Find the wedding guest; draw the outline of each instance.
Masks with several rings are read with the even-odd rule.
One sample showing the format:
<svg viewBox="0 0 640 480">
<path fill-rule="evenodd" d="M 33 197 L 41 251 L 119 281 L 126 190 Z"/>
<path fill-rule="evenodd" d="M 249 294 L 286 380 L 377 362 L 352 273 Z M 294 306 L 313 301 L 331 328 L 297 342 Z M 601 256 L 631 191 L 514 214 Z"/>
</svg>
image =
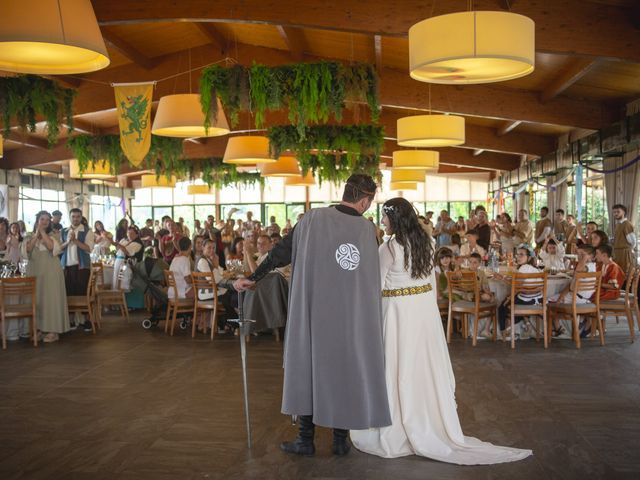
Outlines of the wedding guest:
<svg viewBox="0 0 640 480">
<path fill-rule="evenodd" d="M 177 224 L 180 228 L 182 235 L 187 237 L 189 238 L 191 237 L 190 230 L 186 224 L 183 217 L 179 217 Z"/>
<path fill-rule="evenodd" d="M 5 256 L 8 247 L 9 233 L 9 224 L 8 219 L 4 218 L 5 217 L 0 217 L 0 256 Z"/>
<path fill-rule="evenodd" d="M 539 248 L 541 247 L 544 242 L 551 234 L 553 230 L 553 226 L 552 222 L 548 217 L 549 209 L 546 207 L 542 207 L 540 210 L 540 220 L 536 222 L 535 229 L 535 241 Z"/>
<path fill-rule="evenodd" d="M 235 233 L 237 237 L 243 237 L 243 223 L 242 219 L 237 219 L 236 224 Z"/>
<path fill-rule="evenodd" d="M 455 233 L 451 235 L 451 244 L 449 247 L 454 255 L 454 256 L 458 256 L 460 255 L 461 245 L 462 242 L 459 233 Z"/>
<path fill-rule="evenodd" d="M 127 238 L 127 230 L 129 225 L 129 221 L 125 218 L 122 218 L 118 223 L 116 227 L 115 241 L 118 242 L 123 239 Z"/>
<path fill-rule="evenodd" d="M 622 268 L 624 272 L 628 272 L 631 267 L 635 267 L 637 262 L 635 253 L 637 240 L 633 225 L 627 218 L 627 207 L 621 204 L 615 204 L 612 209 L 615 222 L 614 238 L 613 245 L 613 257 L 616 263 Z"/>
<path fill-rule="evenodd" d="M 598 224 L 592 221 L 588 221 L 586 225 L 586 234 L 583 230 L 582 225 L 579 221 L 576 227 L 576 243 L 577 247 L 583 244 L 591 244 L 591 236 L 598 228 Z"/>
<path fill-rule="evenodd" d="M 595 259 L 597 263 L 597 270 L 602 272 L 601 282 L 600 299 L 602 301 L 617 300 L 620 296 L 621 288 L 624 284 L 626 276 L 621 267 L 612 259 L 613 249 L 609 244 L 599 246 L 596 250 Z"/>
<path fill-rule="evenodd" d="M 249 267 L 250 272 L 254 273 L 259 265 L 264 261 L 273 247 L 270 237 L 267 235 L 260 235 L 257 240 L 257 244 L 256 251 L 254 252 L 252 248 L 245 248 L 245 260 Z M 254 256 L 255 253 L 257 256 Z"/>
<path fill-rule="evenodd" d="M 19 264 L 21 257 L 21 252 L 23 237 L 20 231 L 19 223 L 15 222 L 10 225 L 9 230 L 9 234 L 6 241 L 6 250 L 5 259 L 14 264 L 17 265 Z"/>
<path fill-rule="evenodd" d="M 277 224 L 275 216 L 271 216 L 270 219 L 270 223 L 271 233 L 280 233 L 281 229 L 279 225 Z"/>
<path fill-rule="evenodd" d="M 596 248 L 602 245 L 609 244 L 609 240 L 608 236 L 605 231 L 600 230 L 596 230 L 591 233 L 590 241 L 590 245 L 595 248 Z"/>
<path fill-rule="evenodd" d="M 440 219 L 436 225 L 433 233 L 437 240 L 438 246 L 447 246 L 451 245 L 451 235 L 456 232 L 455 222 L 451 219 L 447 210 L 442 210 L 441 212 Z"/>
<path fill-rule="evenodd" d="M 176 283 L 178 298 L 181 299 L 194 297 L 194 293 L 192 287 L 190 287 L 192 270 L 191 261 L 191 253 L 192 243 L 190 239 L 186 237 L 182 237 L 177 241 L 178 245 L 179 253 L 173 258 L 169 269 L 173 272 Z M 168 289 L 168 296 L 171 300 L 175 297 L 174 288 Z"/>
<path fill-rule="evenodd" d="M 244 239 L 240 237 L 233 240 L 230 250 L 230 260 L 244 260 Z"/>
<path fill-rule="evenodd" d="M 105 255 L 109 253 L 109 249 L 113 242 L 113 236 L 110 232 L 106 231 L 102 222 L 98 220 L 99 221 L 94 222 L 94 244 L 93 253 L 97 255 Z"/>
<path fill-rule="evenodd" d="M 494 230 L 496 233 L 501 246 L 502 254 L 506 255 L 508 253 L 512 254 L 516 245 L 516 241 L 514 237 L 514 227 L 510 215 L 504 211 L 499 217 Z"/>
<path fill-rule="evenodd" d="M 65 276 L 58 256 L 61 251 L 61 246 L 53 231 L 50 214 L 44 210 L 37 214 L 33 234 L 24 242 L 26 253 L 29 259 L 26 275 L 36 277 L 36 312 L 38 329 L 45 334 L 43 341 L 48 343 L 58 341 L 59 335 L 70 330 L 70 325 L 67 304 L 67 296 L 65 288 Z"/>
<path fill-rule="evenodd" d="M 196 235 L 193 240 L 193 254 L 194 264 L 197 265 L 199 261 L 203 254 L 204 242 L 204 237 Z"/>
<path fill-rule="evenodd" d="M 167 264 L 171 264 L 173 258 L 180 252 L 178 242 L 184 236 L 179 233 L 177 224 L 170 218 L 164 223 L 168 227 L 169 233 L 163 236 L 160 242 L 159 249 L 163 258 Z"/>
<path fill-rule="evenodd" d="M 205 233 L 204 229 L 201 224 L 201 220 L 197 219 L 195 220 L 194 221 L 194 229 L 193 234 L 194 238 L 197 236 L 203 236 L 204 238 Z"/>
<path fill-rule="evenodd" d="M 20 232 L 23 237 L 25 237 L 27 233 L 25 221 L 19 220 L 16 222 L 19 224 L 20 228 Z"/>
<path fill-rule="evenodd" d="M 455 266 L 453 260 L 453 253 L 448 247 L 441 247 L 436 254 L 436 263 L 435 272 L 437 279 L 437 291 L 439 299 L 449 299 L 447 272 L 451 272 L 455 270 Z M 462 298 L 454 298 L 458 300 Z"/>
<path fill-rule="evenodd" d="M 486 251 L 488 251 L 491 243 L 491 228 L 488 222 L 488 218 L 487 213 L 483 206 L 481 210 L 479 205 L 477 213 L 477 225 L 475 229 L 478 233 L 478 238 L 477 243 Z"/>
<path fill-rule="evenodd" d="M 460 236 L 461 237 L 465 235 L 467 229 L 467 225 L 463 216 L 459 216 L 457 221 L 456 224 L 456 231 Z"/>
<path fill-rule="evenodd" d="M 153 227 L 154 235 L 162 228 L 159 220 L 155 220 L 153 224 Z"/>
<path fill-rule="evenodd" d="M 513 232 L 514 236 L 514 240 L 519 244 L 524 243 L 528 245 L 533 246 L 534 235 L 532 222 L 529 219 L 529 214 L 527 210 L 521 209 L 518 213 L 518 222 L 515 224 Z"/>
<path fill-rule="evenodd" d="M 547 270 L 552 269 L 561 270 L 565 269 L 564 259 L 565 249 L 562 242 L 557 241 L 554 234 L 551 236 L 546 238 L 539 253 L 539 256 Z"/>
<path fill-rule="evenodd" d="M 274 246 L 282 240 L 282 236 L 278 233 L 272 233 L 270 236 L 273 247 Z"/>
<path fill-rule="evenodd" d="M 51 220 L 52 230 L 55 232 L 60 232 L 63 228 L 62 223 L 61 225 L 62 212 L 58 210 L 54 210 L 51 215 L 52 215 L 52 222 Z"/>
<path fill-rule="evenodd" d="M 476 253 L 483 257 L 487 254 L 486 250 L 481 246 L 478 243 L 479 234 L 477 230 L 471 229 L 466 232 L 467 243 L 461 246 L 460 251 L 460 258 L 468 258 L 472 253 Z"/>
<path fill-rule="evenodd" d="M 482 258 L 479 254 L 474 252 L 469 257 L 469 270 L 475 272 L 479 287 L 480 299 L 481 302 L 491 302 L 495 300 L 495 294 L 491 291 L 489 282 L 485 272 L 480 269 L 482 262 Z M 479 334 L 478 333 L 479 338 L 491 338 L 490 326 L 490 322 L 484 322 L 484 326 Z M 471 302 L 475 301 L 475 292 L 464 292 L 462 296 L 464 300 Z M 473 332 L 473 324 L 476 320 L 474 315 L 470 315 L 469 322 L 469 333 Z M 477 327 L 480 330 L 481 323 Z"/>
<path fill-rule="evenodd" d="M 145 222 L 145 226 L 140 229 L 140 238 L 146 248 L 147 247 L 152 246 L 155 232 L 153 220 L 149 217 Z"/>
<path fill-rule="evenodd" d="M 253 218 L 253 214 L 250 210 L 246 214 L 247 221 L 243 222 L 242 226 L 243 238 L 244 236 L 245 240 L 251 231 L 252 233 L 256 226 L 255 220 L 254 222 Z"/>
<path fill-rule="evenodd" d="M 293 228 L 290 219 L 286 219 L 286 223 L 281 232 L 281 233 L 283 237 L 287 235 L 291 232 Z"/>
<path fill-rule="evenodd" d="M 566 218 L 567 224 L 565 243 L 566 241 L 566 252 L 569 254 L 575 254 L 577 250 L 577 226 L 574 215 L 567 214 Z"/>
<path fill-rule="evenodd" d="M 554 233 L 557 239 L 564 242 L 567 238 L 569 233 L 569 225 L 565 217 L 565 211 L 562 209 L 557 209 L 555 212 L 554 229 Z"/>
<path fill-rule="evenodd" d="M 142 242 L 139 237 L 139 233 L 138 228 L 134 225 L 128 226 L 127 234 L 127 238 L 116 242 L 112 241 L 112 245 L 116 246 L 116 258 L 114 264 L 112 282 L 113 289 L 116 287 L 118 275 L 122 267 L 127 260 L 134 259 L 138 262 L 142 261 L 143 257 L 144 249 Z"/>
</svg>

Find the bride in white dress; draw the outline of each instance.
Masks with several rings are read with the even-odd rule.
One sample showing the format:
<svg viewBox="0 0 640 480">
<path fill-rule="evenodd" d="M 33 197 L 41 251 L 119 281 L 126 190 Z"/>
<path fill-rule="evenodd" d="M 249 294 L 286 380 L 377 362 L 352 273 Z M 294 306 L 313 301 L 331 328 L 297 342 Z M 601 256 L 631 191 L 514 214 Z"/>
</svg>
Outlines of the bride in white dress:
<svg viewBox="0 0 640 480">
<path fill-rule="evenodd" d="M 384 322 L 385 372 L 392 422 L 392 426 L 376 429 L 350 431 L 354 447 L 364 452 L 387 458 L 418 455 L 441 461 L 463 465 L 490 464 L 521 460 L 531 455 L 531 451 L 493 445 L 463 434 L 457 412 L 455 397 L 455 380 L 437 302 L 435 277 L 433 269 L 433 248 L 431 240 L 419 224 L 415 211 L 409 202 L 401 198 L 393 198 L 383 205 L 383 222 L 391 239 L 381 245 L 379 251 L 383 293 L 382 305 Z"/>
</svg>

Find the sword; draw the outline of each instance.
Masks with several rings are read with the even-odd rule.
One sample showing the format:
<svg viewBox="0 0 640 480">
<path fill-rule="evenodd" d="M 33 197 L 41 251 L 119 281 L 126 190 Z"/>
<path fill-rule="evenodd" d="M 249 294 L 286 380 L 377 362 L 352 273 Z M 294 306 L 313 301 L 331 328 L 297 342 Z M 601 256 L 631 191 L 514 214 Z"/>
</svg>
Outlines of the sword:
<svg viewBox="0 0 640 480">
<path fill-rule="evenodd" d="M 243 376 L 244 398 L 244 404 L 246 424 L 247 433 L 248 447 L 250 450 L 252 441 L 250 418 L 248 394 L 247 368 L 246 363 L 246 336 L 250 334 L 251 323 L 255 323 L 255 320 L 244 319 L 243 304 L 244 296 L 244 292 L 238 292 L 238 319 L 228 320 L 238 324 L 239 328 L 239 333 L 241 352 L 242 370 Z"/>
</svg>

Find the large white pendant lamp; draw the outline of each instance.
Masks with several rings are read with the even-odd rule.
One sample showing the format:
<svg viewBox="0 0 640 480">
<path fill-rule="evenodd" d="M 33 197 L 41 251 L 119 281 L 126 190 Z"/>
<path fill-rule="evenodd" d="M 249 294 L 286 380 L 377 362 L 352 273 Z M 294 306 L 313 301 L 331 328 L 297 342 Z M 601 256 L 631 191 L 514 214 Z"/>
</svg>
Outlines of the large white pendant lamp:
<svg viewBox="0 0 640 480">
<path fill-rule="evenodd" d="M 397 120 L 397 142 L 399 146 L 416 147 L 440 147 L 462 145 L 465 141 L 465 121 L 464 117 L 453 115 L 418 115 L 414 116 L 404 117 Z"/>
<path fill-rule="evenodd" d="M 315 180 L 311 171 L 310 171 L 304 176 L 301 175 L 297 177 L 285 177 L 285 186 L 313 186 L 316 184 Z"/>
<path fill-rule="evenodd" d="M 108 67 L 110 60 L 90 0 L 8 0 L 2 2 L 0 13 L 0 70 L 22 73 L 43 74 L 76 74 L 96 71 Z"/>
<path fill-rule="evenodd" d="M 79 163 L 76 159 L 69 161 L 69 174 L 71 178 L 98 179 L 105 179 L 114 177 L 110 170 L 109 163 L 101 161 L 96 161 L 93 165 L 89 164 L 83 172 L 80 172 Z"/>
<path fill-rule="evenodd" d="M 391 182 L 390 185 L 390 189 L 393 190 L 417 190 L 417 182 Z"/>
<path fill-rule="evenodd" d="M 260 165 L 259 168 L 261 176 L 266 177 L 292 177 L 296 178 L 301 176 L 301 172 L 296 158 L 292 155 L 281 155 L 276 162 L 270 163 L 265 163 Z"/>
<path fill-rule="evenodd" d="M 217 122 L 206 130 L 204 126 L 205 116 L 202 111 L 199 94 L 178 94 L 161 97 L 152 127 L 152 135 L 183 138 L 202 137 L 211 137 L 225 135 L 231 131 L 219 99 L 217 99 L 218 105 Z"/>
<path fill-rule="evenodd" d="M 444 84 L 472 84 L 498 82 L 518 78 L 529 74 L 534 70 L 535 60 L 535 24 L 530 18 L 509 12 L 489 11 L 467 11 L 428 18 L 412 26 L 409 31 L 410 76 L 419 81 Z"/>
<path fill-rule="evenodd" d="M 145 174 L 141 176 L 141 184 L 142 188 L 153 188 L 158 187 L 173 188 L 176 186 L 177 180 L 175 176 L 171 176 L 169 180 L 164 174 L 158 177 L 154 174 Z"/>
<path fill-rule="evenodd" d="M 276 159 L 271 157 L 268 138 L 263 136 L 235 136 L 229 138 L 223 159 L 223 163 L 241 165 L 254 165 L 263 163 L 276 162 Z"/>
<path fill-rule="evenodd" d="M 393 152 L 393 168 L 397 170 L 404 169 L 421 169 L 429 171 L 437 171 L 439 167 L 439 152 L 427 150 L 399 150 Z"/>
<path fill-rule="evenodd" d="M 408 170 L 404 169 L 398 170 L 393 169 L 391 172 L 391 182 L 419 182 L 421 183 L 425 181 L 425 170 Z"/>
<path fill-rule="evenodd" d="M 205 184 L 206 185 L 198 184 L 193 184 L 195 185 L 190 185 L 187 187 L 187 191 L 188 195 L 206 195 L 211 194 L 211 187 Z"/>
</svg>

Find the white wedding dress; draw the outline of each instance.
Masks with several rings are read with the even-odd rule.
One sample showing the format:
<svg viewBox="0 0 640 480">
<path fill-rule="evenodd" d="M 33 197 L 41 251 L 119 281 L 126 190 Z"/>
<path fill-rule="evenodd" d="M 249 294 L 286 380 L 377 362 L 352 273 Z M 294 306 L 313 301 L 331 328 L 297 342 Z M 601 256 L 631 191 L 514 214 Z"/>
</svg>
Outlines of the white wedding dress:
<svg viewBox="0 0 640 480">
<path fill-rule="evenodd" d="M 385 242 L 379 250 L 382 284 L 384 289 L 394 289 L 431 284 L 433 288 L 430 292 L 413 295 L 383 298 L 382 303 L 384 324 L 385 372 L 392 422 L 392 426 L 376 429 L 350 431 L 354 447 L 364 452 L 387 458 L 392 458 L 410 455 L 418 455 L 441 461 L 463 465 L 490 464 L 521 460 L 531 455 L 532 451 L 499 446 L 463 435 L 457 412 L 455 397 L 455 380 L 437 302 L 435 274 L 431 273 L 430 279 L 412 279 L 409 271 L 405 270 L 403 248 L 392 238 L 389 243 Z"/>
</svg>

